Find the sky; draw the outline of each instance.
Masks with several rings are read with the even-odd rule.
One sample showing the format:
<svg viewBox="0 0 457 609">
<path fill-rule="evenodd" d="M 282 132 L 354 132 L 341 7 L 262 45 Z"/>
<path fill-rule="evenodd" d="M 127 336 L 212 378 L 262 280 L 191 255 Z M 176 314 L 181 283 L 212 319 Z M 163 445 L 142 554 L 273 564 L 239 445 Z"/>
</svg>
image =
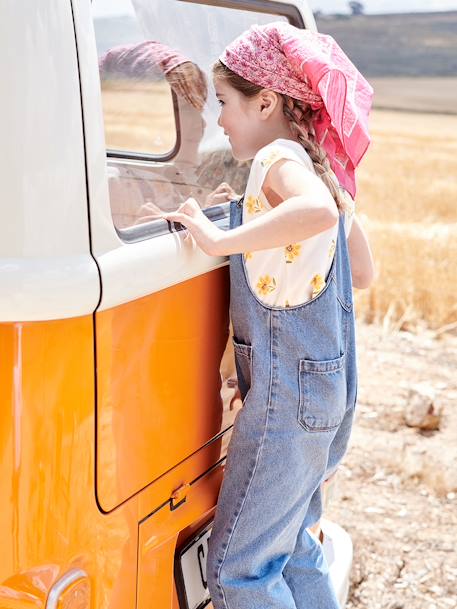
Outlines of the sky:
<svg viewBox="0 0 457 609">
<path fill-rule="evenodd" d="M 457 0 L 361 0 L 365 7 L 365 14 L 373 13 L 418 12 L 427 12 L 447 10 L 457 10 Z M 341 13 L 348 12 L 348 2 L 344 0 L 308 0 L 312 10 L 321 10 L 325 13 Z"/>
<path fill-rule="evenodd" d="M 451 10 L 457 10 L 457 0 L 360 0 L 364 3 L 366 13 L 378 13 L 432 11 Z M 130 0 L 93 0 L 93 16 L 121 15 L 131 11 L 131 5 Z M 325 13 L 348 12 L 348 2 L 344 0 L 308 0 L 312 10 L 321 10 Z"/>
</svg>

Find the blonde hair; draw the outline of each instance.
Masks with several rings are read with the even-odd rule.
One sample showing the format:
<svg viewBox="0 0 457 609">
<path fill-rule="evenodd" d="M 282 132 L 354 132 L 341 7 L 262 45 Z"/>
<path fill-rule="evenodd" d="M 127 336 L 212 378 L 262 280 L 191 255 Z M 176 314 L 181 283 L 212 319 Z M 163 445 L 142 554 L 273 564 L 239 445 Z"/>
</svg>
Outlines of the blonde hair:
<svg viewBox="0 0 457 609">
<path fill-rule="evenodd" d="M 344 191 L 340 186 L 331 166 L 327 155 L 324 149 L 316 140 L 313 124 L 317 114 L 309 104 L 280 93 L 283 103 L 283 113 L 288 120 L 292 135 L 303 147 L 310 157 L 317 175 L 326 185 L 335 201 L 340 214 L 348 208 L 344 195 Z M 245 80 L 222 63 L 218 61 L 213 67 L 213 77 L 225 80 L 234 88 L 247 97 L 253 97 L 265 88 Z"/>
</svg>

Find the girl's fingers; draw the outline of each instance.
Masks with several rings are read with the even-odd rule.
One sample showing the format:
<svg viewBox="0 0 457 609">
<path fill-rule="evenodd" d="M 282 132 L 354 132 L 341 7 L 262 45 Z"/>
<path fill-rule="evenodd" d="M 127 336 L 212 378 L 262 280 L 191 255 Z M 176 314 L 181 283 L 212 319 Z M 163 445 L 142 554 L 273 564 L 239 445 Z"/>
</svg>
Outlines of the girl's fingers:
<svg viewBox="0 0 457 609">
<path fill-rule="evenodd" d="M 194 198 L 190 197 L 185 201 L 184 205 L 186 205 L 186 204 L 192 208 L 198 210 L 200 210 L 200 207 L 198 203 Z"/>
<path fill-rule="evenodd" d="M 231 186 L 227 182 L 222 182 L 218 187 L 207 196 L 206 201 L 206 206 L 213 205 L 219 203 L 224 203 L 234 199 L 238 197 Z"/>
<path fill-rule="evenodd" d="M 189 198 L 176 209 L 178 210 L 171 212 L 162 214 L 162 218 L 169 221 L 178 222 L 184 225 L 188 228 L 200 220 L 199 215 L 206 219 L 198 203 L 195 199 Z"/>
<path fill-rule="evenodd" d="M 186 223 L 189 219 L 189 217 L 184 214 L 172 213 L 168 214 L 163 215 L 163 218 L 168 221 L 174 222 L 178 222 L 185 225 Z"/>
<path fill-rule="evenodd" d="M 227 202 L 230 198 L 230 197 L 228 193 L 222 192 L 224 193 L 215 194 L 212 198 L 213 203 L 222 203 Z"/>
</svg>

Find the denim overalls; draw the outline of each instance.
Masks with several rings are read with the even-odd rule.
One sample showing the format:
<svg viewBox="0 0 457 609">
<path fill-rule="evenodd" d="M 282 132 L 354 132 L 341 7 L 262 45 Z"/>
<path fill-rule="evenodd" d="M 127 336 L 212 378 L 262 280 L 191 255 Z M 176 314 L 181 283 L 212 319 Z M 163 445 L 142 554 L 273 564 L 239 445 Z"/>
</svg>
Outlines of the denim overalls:
<svg viewBox="0 0 457 609">
<path fill-rule="evenodd" d="M 310 302 L 289 308 L 269 307 L 258 300 L 247 282 L 242 254 L 230 256 L 231 294 L 231 315 L 234 332 L 234 345 L 239 387 L 244 403 L 235 421 L 210 541 L 207 568 L 208 583 L 214 609 L 337 609 L 339 605 L 329 579 L 328 569 L 319 541 L 306 529 L 319 520 L 322 511 L 320 485 L 336 468 L 346 450 L 351 428 L 357 388 L 355 342 L 351 276 L 343 216 L 340 216 L 335 255 L 324 290 Z M 231 229 L 242 223 L 242 203 L 233 201 L 231 205 Z"/>
</svg>

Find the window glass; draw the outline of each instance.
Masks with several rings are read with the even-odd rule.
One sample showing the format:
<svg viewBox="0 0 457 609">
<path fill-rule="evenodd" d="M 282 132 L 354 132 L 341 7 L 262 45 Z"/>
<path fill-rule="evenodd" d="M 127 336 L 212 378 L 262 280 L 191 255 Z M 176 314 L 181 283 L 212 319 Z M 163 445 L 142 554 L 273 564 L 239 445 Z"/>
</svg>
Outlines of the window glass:
<svg viewBox="0 0 457 609">
<path fill-rule="evenodd" d="M 151 222 L 151 235 L 160 212 L 176 209 L 188 196 L 194 197 L 204 209 L 215 204 L 210 194 L 223 182 L 228 182 L 235 193 L 242 194 L 250 165 L 233 160 L 227 138 L 217 123 L 219 108 L 212 85 L 211 67 L 227 44 L 254 23 L 261 24 L 277 20 L 287 20 L 284 16 L 174 0 L 96 0 L 92 3 L 99 61 L 107 148 L 110 197 L 113 220 L 121 235 L 124 229 Z"/>
</svg>

